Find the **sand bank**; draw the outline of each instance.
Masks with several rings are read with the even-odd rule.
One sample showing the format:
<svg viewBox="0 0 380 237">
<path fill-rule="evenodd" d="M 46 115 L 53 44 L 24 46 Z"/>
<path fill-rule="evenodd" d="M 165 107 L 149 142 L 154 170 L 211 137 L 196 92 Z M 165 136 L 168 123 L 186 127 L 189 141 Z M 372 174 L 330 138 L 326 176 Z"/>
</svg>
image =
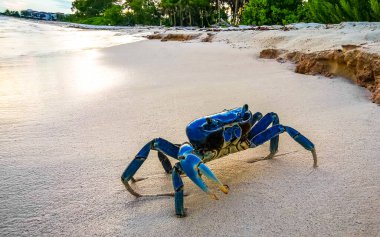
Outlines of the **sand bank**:
<svg viewBox="0 0 380 237">
<path fill-rule="evenodd" d="M 359 85 L 368 89 L 372 94 L 371 100 L 375 103 L 380 104 L 380 55 L 378 54 L 370 53 L 360 50 L 360 46 L 354 45 L 343 45 L 342 49 L 334 50 L 329 50 L 311 53 L 289 52 L 285 50 L 271 49 L 266 49 L 260 52 L 260 58 L 275 59 L 280 62 L 290 61 L 296 63 L 295 72 L 303 74 L 316 75 L 323 75 L 327 77 L 333 77 L 340 76 L 346 78 Z"/>
<path fill-rule="evenodd" d="M 328 25 L 309 23 L 301 23 L 284 26 L 271 26 L 240 28 L 229 28 L 210 33 L 189 33 L 185 31 L 177 31 L 169 30 L 168 32 L 156 31 L 151 35 L 146 36 L 149 39 L 155 39 L 178 41 L 200 40 L 202 42 L 226 42 L 234 47 L 263 49 L 259 57 L 277 59 L 281 62 L 288 60 L 297 64 L 295 72 L 305 74 L 315 75 L 318 74 L 330 77 L 341 76 L 349 79 L 359 85 L 368 89 L 372 94 L 372 101 L 380 105 L 380 23 L 356 22 L 347 22 L 334 25 Z"/>
</svg>

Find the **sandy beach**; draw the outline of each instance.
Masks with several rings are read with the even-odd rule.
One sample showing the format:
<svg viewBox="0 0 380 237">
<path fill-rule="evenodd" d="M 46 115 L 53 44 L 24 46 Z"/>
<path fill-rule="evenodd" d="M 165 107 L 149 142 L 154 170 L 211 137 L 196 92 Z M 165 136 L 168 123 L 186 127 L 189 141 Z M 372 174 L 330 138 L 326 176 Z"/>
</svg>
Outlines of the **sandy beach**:
<svg viewBox="0 0 380 237">
<path fill-rule="evenodd" d="M 380 232 L 380 136 L 380 107 L 370 101 L 370 92 L 346 79 L 295 74 L 293 64 L 259 58 L 259 52 L 265 48 L 261 43 L 245 47 L 234 43 L 231 31 L 229 44 L 221 33 L 212 44 L 197 41 L 177 42 L 143 41 L 100 49 L 96 49 L 49 57 L 37 57 L 1 74 L 0 121 L 0 188 L 0 230 L 3 236 L 263 236 L 378 236 Z M 312 156 L 285 134 L 281 135 L 279 152 L 275 159 L 248 163 L 268 155 L 268 144 L 207 163 L 217 176 L 231 188 L 228 195 L 218 192 L 219 201 L 211 200 L 185 177 L 185 190 L 190 194 L 185 199 L 188 217 L 176 218 L 174 210 L 174 199 L 169 197 L 137 199 L 128 193 L 120 181 L 120 175 L 142 146 L 153 138 L 162 137 L 174 143 L 186 142 L 185 127 L 192 119 L 248 104 L 253 112 L 277 112 L 281 123 L 296 128 L 315 143 L 319 159 L 319 168 L 312 169 Z M 136 184 L 138 189 L 145 193 L 172 191 L 171 177 L 164 174 L 155 152 L 154 151 L 136 175 L 149 178 Z M 287 44 L 297 45 L 297 38 Z"/>
</svg>

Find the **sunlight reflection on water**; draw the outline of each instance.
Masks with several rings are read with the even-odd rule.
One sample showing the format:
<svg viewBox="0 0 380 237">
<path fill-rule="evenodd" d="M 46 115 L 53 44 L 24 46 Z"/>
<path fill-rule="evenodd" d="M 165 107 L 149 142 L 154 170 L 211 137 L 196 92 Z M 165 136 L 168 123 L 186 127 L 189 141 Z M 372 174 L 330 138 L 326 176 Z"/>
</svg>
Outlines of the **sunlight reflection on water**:
<svg viewBox="0 0 380 237">
<path fill-rule="evenodd" d="M 73 73 L 72 77 L 76 79 L 73 82 L 74 88 L 78 93 L 83 94 L 92 94 L 110 88 L 115 85 L 119 81 L 118 77 L 117 72 L 103 66 L 97 61 L 100 56 L 98 51 L 93 50 L 86 53 L 83 57 L 77 58 L 72 62 L 73 69 Z"/>
<path fill-rule="evenodd" d="M 31 56 L 48 56 L 55 53 L 69 52 L 78 51 L 86 49 L 93 49 L 106 47 L 139 41 L 143 38 L 136 35 L 131 35 L 127 32 L 108 31 L 100 30 L 84 30 L 37 23 L 33 21 L 19 20 L 18 19 L 0 16 L 0 59 L 8 59 L 16 57 Z"/>
<path fill-rule="evenodd" d="M 59 113 L 74 107 L 79 106 L 85 101 L 97 99 L 98 94 L 110 89 L 123 82 L 124 76 L 119 70 L 113 68 L 112 65 L 103 65 L 101 54 L 98 50 L 91 50 L 68 55 L 49 57 L 29 57 L 17 62 L 18 66 L 11 66 L 1 67 L 0 74 L 0 122 L 6 120 L 9 122 L 21 120 L 29 120 L 36 117 L 43 117 L 47 114 Z"/>
<path fill-rule="evenodd" d="M 110 65 L 105 65 L 102 58 L 101 48 L 119 44 L 135 42 L 142 39 L 127 34 L 108 31 L 81 30 L 17 20 L 10 18 L 0 17 L 0 32 L 2 32 L 0 40 L 0 124 L 11 124 L 18 121 L 24 121 L 36 118 L 42 118 L 48 114 L 61 113 L 66 110 L 78 106 L 85 101 L 96 100 L 98 94 L 115 87 L 118 83 L 122 83 L 125 76 L 117 69 Z"/>
</svg>

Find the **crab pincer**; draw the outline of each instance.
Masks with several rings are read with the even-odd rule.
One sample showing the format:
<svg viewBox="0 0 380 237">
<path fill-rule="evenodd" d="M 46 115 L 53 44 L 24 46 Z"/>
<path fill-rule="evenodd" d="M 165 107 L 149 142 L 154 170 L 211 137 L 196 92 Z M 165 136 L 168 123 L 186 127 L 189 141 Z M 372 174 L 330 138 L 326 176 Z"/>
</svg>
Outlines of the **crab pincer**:
<svg viewBox="0 0 380 237">
<path fill-rule="evenodd" d="M 217 185 L 220 190 L 224 193 L 227 194 L 229 190 L 228 186 L 223 184 L 213 173 L 202 161 L 199 157 L 192 153 L 194 149 L 188 144 L 184 144 L 180 149 L 179 154 L 179 158 L 182 169 L 187 176 L 200 188 L 205 192 L 213 199 L 218 200 L 217 196 L 212 192 L 211 192 L 207 186 L 201 178 L 201 174 L 205 176 Z"/>
</svg>

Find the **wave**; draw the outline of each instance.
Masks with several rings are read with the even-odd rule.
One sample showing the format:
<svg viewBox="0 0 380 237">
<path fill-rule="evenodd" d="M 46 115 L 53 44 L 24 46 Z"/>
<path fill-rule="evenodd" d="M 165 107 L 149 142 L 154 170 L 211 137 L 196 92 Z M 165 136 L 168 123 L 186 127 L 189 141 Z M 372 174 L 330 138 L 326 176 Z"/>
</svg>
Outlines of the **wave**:
<svg viewBox="0 0 380 237">
<path fill-rule="evenodd" d="M 28 20 L 17 19 L 9 17 L 0 16 L 0 59 L 8 59 L 29 56 L 44 56 L 59 53 L 63 53 L 109 47 L 117 45 L 136 42 L 145 39 L 139 34 L 132 34 L 121 28 L 117 31 L 113 30 L 81 29 L 77 28 L 68 28 L 61 24 L 44 24 Z"/>
</svg>

